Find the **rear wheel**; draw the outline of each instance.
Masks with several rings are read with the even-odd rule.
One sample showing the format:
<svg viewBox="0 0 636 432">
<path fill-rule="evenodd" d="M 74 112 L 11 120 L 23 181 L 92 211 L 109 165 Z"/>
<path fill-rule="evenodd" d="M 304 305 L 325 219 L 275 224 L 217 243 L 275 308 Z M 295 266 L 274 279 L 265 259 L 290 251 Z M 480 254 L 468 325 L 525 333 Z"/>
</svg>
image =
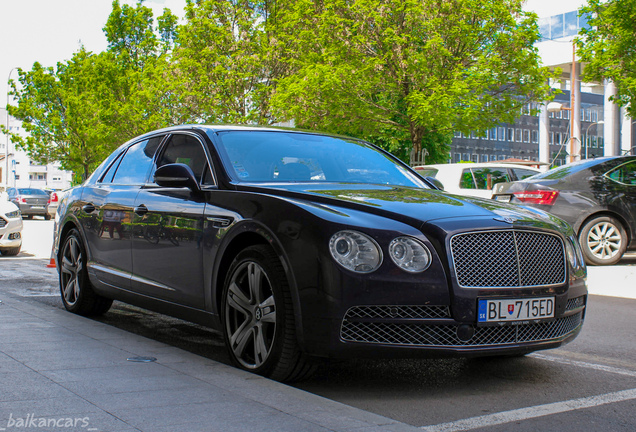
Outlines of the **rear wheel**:
<svg viewBox="0 0 636 432">
<path fill-rule="evenodd" d="M 77 229 L 72 229 L 66 237 L 63 243 L 62 252 L 60 256 L 60 269 L 59 276 L 61 296 L 64 305 L 67 310 L 74 313 L 87 316 L 105 314 L 110 308 L 113 301 L 95 293 L 89 279 L 86 266 L 87 260 L 86 252 L 81 238 Z"/>
<path fill-rule="evenodd" d="M 615 264 L 621 259 L 627 248 L 627 239 L 626 232 L 621 223 L 615 218 L 608 216 L 600 216 L 592 219 L 583 226 L 580 232 L 579 237 L 586 263 L 590 265 L 611 265 Z"/>
<path fill-rule="evenodd" d="M 256 245 L 245 249 L 237 255 L 230 267 L 224 286 L 221 309 L 224 328 L 224 336 L 232 361 L 240 368 L 281 381 L 295 381 L 306 377 L 314 371 L 315 367 L 308 357 L 300 352 L 297 342 L 290 290 L 286 276 L 280 261 L 274 252 L 266 246 Z"/>
</svg>

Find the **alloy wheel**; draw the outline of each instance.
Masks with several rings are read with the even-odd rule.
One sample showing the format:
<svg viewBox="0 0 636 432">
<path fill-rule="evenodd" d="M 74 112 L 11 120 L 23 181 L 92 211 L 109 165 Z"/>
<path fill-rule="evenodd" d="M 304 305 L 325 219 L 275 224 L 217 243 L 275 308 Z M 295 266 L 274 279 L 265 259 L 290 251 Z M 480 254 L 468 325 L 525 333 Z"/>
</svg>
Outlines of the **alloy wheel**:
<svg viewBox="0 0 636 432">
<path fill-rule="evenodd" d="M 588 248 L 592 255 L 601 260 L 610 259 L 616 256 L 619 252 L 621 248 L 622 238 L 621 233 L 615 225 L 605 220 L 594 225 L 589 231 L 587 239 Z"/>
<path fill-rule="evenodd" d="M 81 288 L 79 279 L 83 266 L 83 259 L 82 254 L 78 240 L 74 236 L 70 236 L 66 242 L 62 253 L 61 270 L 62 294 L 67 305 L 71 307 L 76 304 L 80 295 Z"/>
<path fill-rule="evenodd" d="M 262 366 L 268 358 L 273 349 L 276 330 L 276 304 L 269 277 L 261 265 L 253 261 L 246 261 L 236 268 L 232 275 L 226 292 L 225 313 L 225 323 L 230 346 L 236 359 L 244 367 L 248 369 L 256 369 Z"/>
</svg>

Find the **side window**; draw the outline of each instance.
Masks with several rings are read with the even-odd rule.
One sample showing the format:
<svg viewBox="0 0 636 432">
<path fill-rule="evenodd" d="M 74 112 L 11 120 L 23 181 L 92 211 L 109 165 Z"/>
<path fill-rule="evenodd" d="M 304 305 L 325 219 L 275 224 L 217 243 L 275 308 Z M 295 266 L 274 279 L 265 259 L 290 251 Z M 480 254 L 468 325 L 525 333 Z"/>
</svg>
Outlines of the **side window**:
<svg viewBox="0 0 636 432">
<path fill-rule="evenodd" d="M 178 134 L 171 137 L 157 165 L 159 167 L 167 164 L 176 163 L 181 163 L 189 166 L 192 170 L 196 179 L 200 184 L 209 185 L 213 185 L 214 183 L 203 147 L 199 140 L 189 135 L 182 135 Z"/>
<path fill-rule="evenodd" d="M 153 159 L 155 153 L 161 141 L 161 137 L 157 137 L 137 143 L 129 147 L 118 166 L 111 183 L 129 185 L 140 185 L 146 182 Z"/>
<path fill-rule="evenodd" d="M 469 169 L 464 169 L 461 176 L 460 181 L 460 188 L 465 189 L 476 189 L 476 188 L 472 174 L 471 170 Z"/>
<path fill-rule="evenodd" d="M 623 184 L 630 185 L 636 185 L 636 161 L 632 161 L 621 166 L 608 173 L 607 176 L 613 180 Z"/>
<path fill-rule="evenodd" d="M 513 173 L 516 178 L 516 180 L 522 180 L 532 176 L 539 173 L 531 170 L 522 169 L 518 168 L 514 168 L 515 169 L 512 169 Z"/>
<path fill-rule="evenodd" d="M 112 163 L 106 172 L 102 177 L 101 183 L 111 183 L 113 179 L 115 173 L 122 159 L 122 155 L 126 152 L 122 152 Z"/>
<path fill-rule="evenodd" d="M 478 169 L 473 169 L 474 178 L 477 185 L 477 189 L 486 190 L 492 190 L 493 185 L 498 183 L 505 182 L 509 181 L 508 175 L 506 170 L 499 169 L 485 168 L 480 168 Z"/>
</svg>

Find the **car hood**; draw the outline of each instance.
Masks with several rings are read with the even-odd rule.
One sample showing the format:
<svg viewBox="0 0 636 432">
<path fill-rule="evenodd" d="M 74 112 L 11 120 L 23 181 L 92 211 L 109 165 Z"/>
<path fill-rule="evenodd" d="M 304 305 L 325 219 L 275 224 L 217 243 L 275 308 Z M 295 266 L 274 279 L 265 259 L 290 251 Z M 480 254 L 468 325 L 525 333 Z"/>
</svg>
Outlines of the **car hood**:
<svg viewBox="0 0 636 432">
<path fill-rule="evenodd" d="M 296 184 L 269 184 L 251 185 L 246 188 L 256 192 L 265 192 L 281 196 L 306 200 L 369 212 L 415 225 L 441 219 L 458 218 L 481 218 L 486 217 L 517 224 L 535 225 L 538 220 L 544 223 L 549 221 L 561 225 L 558 219 L 542 211 L 517 205 L 512 205 L 490 200 L 454 195 L 439 191 L 415 188 L 366 184 L 334 184 L 300 183 Z"/>
</svg>

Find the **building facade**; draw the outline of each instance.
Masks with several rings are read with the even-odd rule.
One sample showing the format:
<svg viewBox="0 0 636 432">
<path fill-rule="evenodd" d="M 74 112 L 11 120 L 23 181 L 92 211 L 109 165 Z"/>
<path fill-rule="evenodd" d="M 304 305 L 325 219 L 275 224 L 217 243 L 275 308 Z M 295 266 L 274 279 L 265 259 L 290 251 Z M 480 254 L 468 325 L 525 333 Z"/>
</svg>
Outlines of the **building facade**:
<svg viewBox="0 0 636 432">
<path fill-rule="evenodd" d="M 456 132 L 452 142 L 449 162 L 471 161 L 482 162 L 513 158 L 547 163 L 551 167 L 571 161 L 604 155 L 609 156 L 634 152 L 635 125 L 625 112 L 609 99 L 616 91 L 612 82 L 584 82 L 580 79 L 585 67 L 576 57 L 574 39 L 582 28 L 588 26 L 587 18 L 579 15 L 579 10 L 586 2 L 578 0 L 565 0 L 555 3 L 542 0 L 527 0 L 524 9 L 537 13 L 542 39 L 537 45 L 544 66 L 563 71 L 561 76 L 549 84 L 561 92 L 555 96 L 555 102 L 559 102 L 564 109 L 556 112 L 548 112 L 547 101 L 526 106 L 514 124 L 503 123 L 483 134 L 472 133 L 468 136 Z"/>
<path fill-rule="evenodd" d="M 33 160 L 29 156 L 25 151 L 16 148 L 16 147 L 5 134 L 0 134 L 0 191 L 5 191 L 9 187 L 28 187 L 41 189 L 62 190 L 70 187 L 72 183 L 73 172 L 62 170 L 59 163 L 43 164 Z M 8 122 L 8 130 L 13 133 L 25 134 L 20 122 L 10 117 L 6 117 L 6 112 L 2 112 L 4 115 L 0 121 L 3 126 Z"/>
</svg>

